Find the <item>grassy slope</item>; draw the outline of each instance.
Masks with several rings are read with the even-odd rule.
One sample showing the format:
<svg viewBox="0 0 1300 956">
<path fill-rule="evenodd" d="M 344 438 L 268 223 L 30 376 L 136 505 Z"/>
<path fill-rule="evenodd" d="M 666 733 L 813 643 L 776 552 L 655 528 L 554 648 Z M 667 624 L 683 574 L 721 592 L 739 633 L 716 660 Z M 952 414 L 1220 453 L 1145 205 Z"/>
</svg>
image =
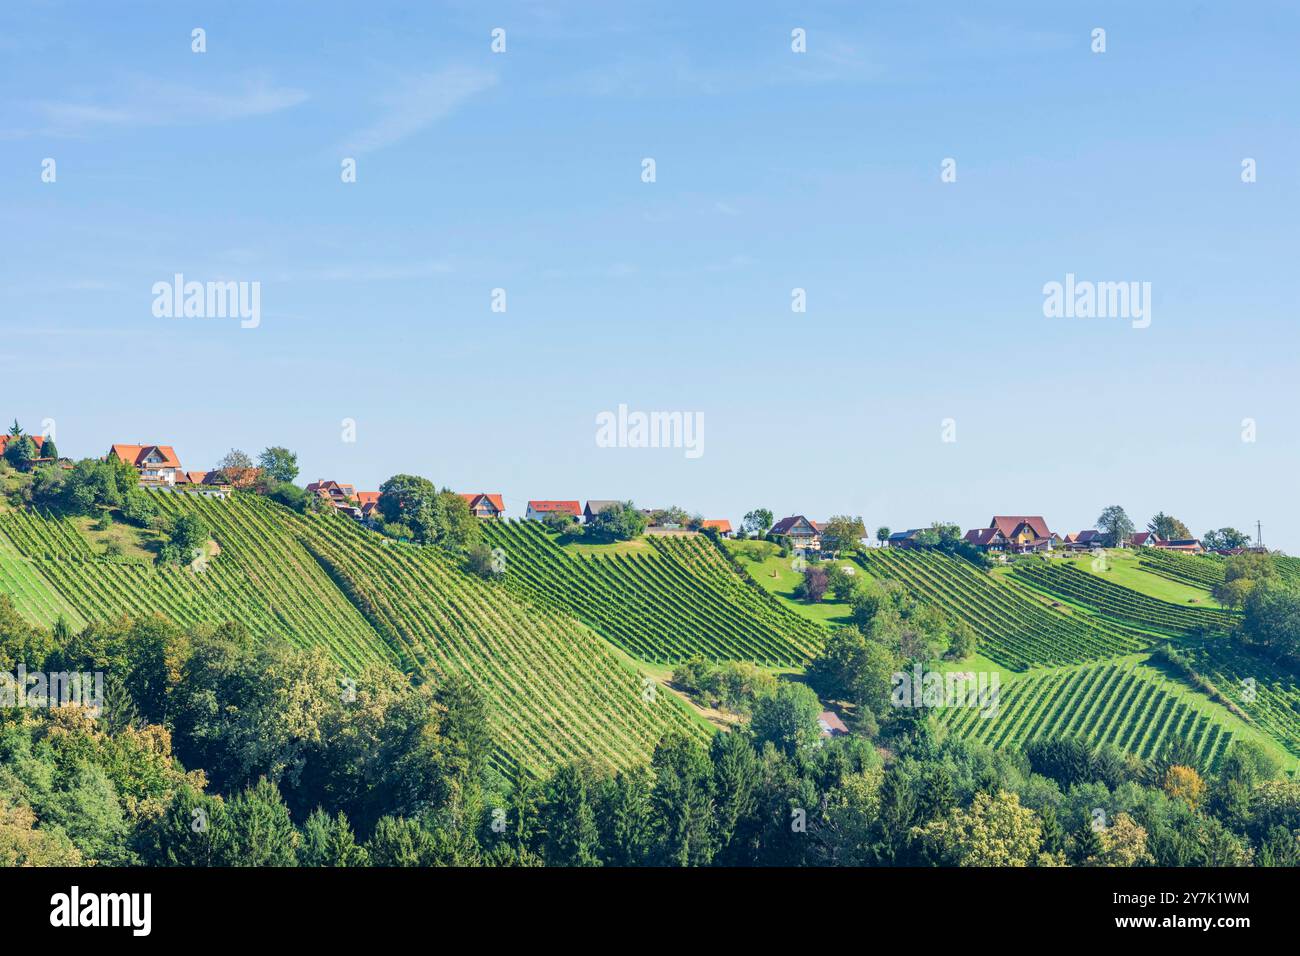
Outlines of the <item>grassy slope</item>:
<svg viewBox="0 0 1300 956">
<path fill-rule="evenodd" d="M 791 611 L 817 623 L 831 627 L 845 626 L 851 623 L 851 607 L 848 603 L 838 601 L 828 593 L 822 602 L 814 604 L 795 598 L 795 589 L 802 580 L 802 573 L 792 569 L 791 560 L 775 554 L 755 563 L 742 555 L 739 563 L 757 583 L 774 596 Z M 855 565 L 848 561 L 833 562 L 858 572 Z M 739 550 L 728 543 L 728 547 L 736 554 Z"/>
<path fill-rule="evenodd" d="M 1108 551 L 1104 565 L 1096 565 L 1091 555 L 1080 555 L 1059 559 L 1089 573 L 1156 598 L 1178 604 L 1201 607 L 1220 608 L 1220 604 L 1211 597 L 1209 591 L 1153 574 L 1139 566 L 1140 553 L 1133 548 Z"/>
</svg>

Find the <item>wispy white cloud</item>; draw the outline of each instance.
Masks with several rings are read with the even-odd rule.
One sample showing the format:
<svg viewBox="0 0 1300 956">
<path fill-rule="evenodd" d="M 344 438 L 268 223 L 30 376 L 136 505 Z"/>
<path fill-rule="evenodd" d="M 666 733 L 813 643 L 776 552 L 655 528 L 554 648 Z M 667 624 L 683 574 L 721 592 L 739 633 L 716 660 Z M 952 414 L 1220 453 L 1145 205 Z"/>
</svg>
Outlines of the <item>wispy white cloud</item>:
<svg viewBox="0 0 1300 956">
<path fill-rule="evenodd" d="M 351 156 L 395 145 L 449 115 L 475 95 L 495 86 L 497 78 L 493 72 L 474 68 L 455 66 L 435 72 L 408 77 L 380 100 L 380 114 L 371 124 L 353 134 L 342 147 Z"/>
<path fill-rule="evenodd" d="M 0 137 L 14 139 L 33 135 L 52 136 L 82 136 L 102 129 L 200 124 L 227 121 L 274 113 L 301 104 L 309 95 L 300 89 L 276 85 L 265 75 L 253 74 L 238 78 L 227 87 L 206 89 L 168 83 L 151 78 L 133 78 L 120 85 L 125 91 L 114 98 L 87 96 L 57 100 L 35 101 L 27 104 L 36 121 L 29 127 L 5 130 Z"/>
</svg>

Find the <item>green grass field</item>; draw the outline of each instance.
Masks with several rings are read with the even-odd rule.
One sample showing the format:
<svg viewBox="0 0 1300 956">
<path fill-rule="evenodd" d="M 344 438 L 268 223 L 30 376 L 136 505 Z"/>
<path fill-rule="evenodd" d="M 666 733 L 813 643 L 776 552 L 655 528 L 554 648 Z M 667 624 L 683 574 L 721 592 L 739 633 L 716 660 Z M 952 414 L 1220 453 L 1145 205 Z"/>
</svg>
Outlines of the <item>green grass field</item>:
<svg viewBox="0 0 1300 956">
<path fill-rule="evenodd" d="M 1090 555 L 1074 555 L 1051 559 L 1075 567 L 1079 570 L 1094 574 L 1114 583 L 1171 603 L 1202 607 L 1220 608 L 1219 604 L 1209 595 L 1209 590 L 1153 574 L 1141 567 L 1139 562 L 1145 554 L 1139 549 L 1115 549 L 1106 552 L 1105 562 L 1098 562 Z"/>
</svg>

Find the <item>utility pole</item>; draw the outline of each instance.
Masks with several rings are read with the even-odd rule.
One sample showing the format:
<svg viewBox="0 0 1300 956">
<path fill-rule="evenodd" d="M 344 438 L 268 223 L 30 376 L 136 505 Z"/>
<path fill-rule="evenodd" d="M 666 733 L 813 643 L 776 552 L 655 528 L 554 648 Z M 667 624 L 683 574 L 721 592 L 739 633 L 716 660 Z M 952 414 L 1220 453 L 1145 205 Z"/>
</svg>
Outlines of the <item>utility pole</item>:
<svg viewBox="0 0 1300 956">
<path fill-rule="evenodd" d="M 1262 547 L 1262 528 L 1261 523 L 1257 518 L 1257 526 L 1256 547 Z"/>
</svg>

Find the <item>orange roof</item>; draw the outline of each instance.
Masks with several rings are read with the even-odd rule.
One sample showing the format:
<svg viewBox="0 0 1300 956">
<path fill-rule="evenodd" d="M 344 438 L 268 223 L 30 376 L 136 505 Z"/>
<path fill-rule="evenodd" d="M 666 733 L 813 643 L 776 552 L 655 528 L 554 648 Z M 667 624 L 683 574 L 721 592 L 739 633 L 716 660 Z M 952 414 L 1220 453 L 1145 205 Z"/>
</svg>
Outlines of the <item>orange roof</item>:
<svg viewBox="0 0 1300 956">
<path fill-rule="evenodd" d="M 8 443 L 12 436 L 5 434 L 0 434 L 0 455 L 5 454 Z M 44 442 L 44 436 L 30 435 L 22 437 L 30 437 L 39 452 Z"/>
<path fill-rule="evenodd" d="M 363 507 L 369 504 L 377 504 L 380 494 L 378 491 L 365 491 L 363 492 L 356 492 L 354 496 L 358 504 Z"/>
<path fill-rule="evenodd" d="M 115 455 L 120 459 L 138 468 L 143 467 L 145 458 L 152 452 L 156 450 L 162 457 L 163 461 L 158 463 L 157 467 L 180 469 L 181 465 L 176 454 L 171 446 L 154 445 L 113 444 L 110 450 L 110 455 Z"/>
<path fill-rule="evenodd" d="M 581 515 L 581 507 L 579 501 L 575 500 L 531 500 L 527 502 L 527 509 L 540 513 L 559 512 L 570 514 L 576 517 Z"/>
<path fill-rule="evenodd" d="M 483 498 L 490 502 L 497 512 L 504 512 L 503 496 L 499 494 L 479 493 L 458 493 L 469 505 L 471 509 L 475 508 Z"/>
<path fill-rule="evenodd" d="M 722 532 L 732 532 L 732 527 L 728 519 L 707 519 L 702 522 L 702 528 L 712 528 Z"/>
</svg>

